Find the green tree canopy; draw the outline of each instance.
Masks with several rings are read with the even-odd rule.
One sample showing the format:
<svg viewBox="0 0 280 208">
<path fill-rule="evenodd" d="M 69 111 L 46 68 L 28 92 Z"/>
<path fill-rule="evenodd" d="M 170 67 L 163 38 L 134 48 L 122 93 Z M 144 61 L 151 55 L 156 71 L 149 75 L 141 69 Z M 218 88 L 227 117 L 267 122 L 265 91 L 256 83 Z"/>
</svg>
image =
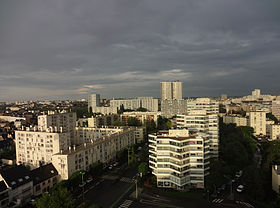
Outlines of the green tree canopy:
<svg viewBox="0 0 280 208">
<path fill-rule="evenodd" d="M 127 125 L 130 126 L 141 126 L 142 124 L 141 123 L 137 118 L 133 117 L 129 117 L 127 120 Z"/>
<path fill-rule="evenodd" d="M 36 206 L 39 208 L 74 208 L 74 200 L 72 197 L 72 196 L 69 191 L 65 188 L 61 186 L 56 186 L 58 187 L 53 188 L 51 192 L 50 193 L 46 193 L 40 198 L 36 200 Z"/>
</svg>

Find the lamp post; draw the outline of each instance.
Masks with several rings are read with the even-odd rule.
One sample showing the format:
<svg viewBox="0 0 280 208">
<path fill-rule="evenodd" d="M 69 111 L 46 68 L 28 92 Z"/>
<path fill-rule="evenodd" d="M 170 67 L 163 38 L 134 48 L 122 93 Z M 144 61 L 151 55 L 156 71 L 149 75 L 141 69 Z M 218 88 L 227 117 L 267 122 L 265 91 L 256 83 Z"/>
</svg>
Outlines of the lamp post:
<svg viewBox="0 0 280 208">
<path fill-rule="evenodd" d="M 84 171 L 80 171 L 81 176 L 82 180 L 82 192 L 83 202 L 84 200 L 84 188 L 83 175 L 86 173 Z"/>
</svg>

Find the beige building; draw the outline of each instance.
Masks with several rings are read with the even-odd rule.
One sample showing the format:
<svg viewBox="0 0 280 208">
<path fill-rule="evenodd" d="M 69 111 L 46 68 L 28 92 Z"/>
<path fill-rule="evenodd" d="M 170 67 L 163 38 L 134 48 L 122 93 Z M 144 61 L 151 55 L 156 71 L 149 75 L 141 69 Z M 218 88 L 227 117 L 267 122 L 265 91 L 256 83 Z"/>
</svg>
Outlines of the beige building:
<svg viewBox="0 0 280 208">
<path fill-rule="evenodd" d="M 68 149 L 70 145 L 70 133 L 56 132 L 53 127 L 47 128 L 45 132 L 39 131 L 37 127 L 33 128 L 27 128 L 23 131 L 15 131 L 16 156 L 16 163 L 19 164 L 29 165 L 33 169 L 38 167 L 42 164 L 51 163 L 51 159 L 52 155 L 64 150 Z"/>
<path fill-rule="evenodd" d="M 266 112 L 262 111 L 250 111 L 249 114 L 248 125 L 253 128 L 254 128 L 254 134 L 257 135 L 266 135 Z"/>
<path fill-rule="evenodd" d="M 76 127 L 77 136 L 75 142 L 76 145 L 78 145 L 86 143 L 91 143 L 91 141 L 95 141 L 104 137 L 110 135 L 123 132 L 123 129 L 119 127 L 107 127 L 103 128 L 93 127 Z"/>
<path fill-rule="evenodd" d="M 204 177 L 208 174 L 209 168 L 209 143 L 207 138 L 201 133 L 192 133 L 185 129 L 175 129 L 167 131 L 162 131 L 155 134 L 149 134 L 149 166 L 152 170 L 152 174 L 156 176 L 157 180 L 157 187 L 172 188 L 181 190 L 191 188 L 204 188 Z"/>
<path fill-rule="evenodd" d="M 124 109 L 127 109 L 136 110 L 139 108 L 145 108 L 149 111 L 153 112 L 157 112 L 158 110 L 158 99 L 154 99 L 153 97 L 138 97 L 135 99 L 116 99 L 110 100 L 110 106 L 115 107 L 117 107 L 119 110 L 122 105 L 123 105 Z"/>
<path fill-rule="evenodd" d="M 123 122 L 127 123 L 127 119 L 130 117 L 134 117 L 135 118 L 141 122 L 143 125 L 145 122 L 146 121 L 150 121 L 154 120 L 154 121 L 157 125 L 157 121 L 158 117 L 162 114 L 159 112 L 137 112 L 133 111 L 135 112 L 124 112 L 124 113 L 120 115 L 121 119 Z"/>
<path fill-rule="evenodd" d="M 245 117 L 230 115 L 226 115 L 224 116 L 223 117 L 223 123 L 228 124 L 232 123 L 235 124 L 237 125 L 235 126 L 247 126 L 247 120 L 249 120 Z"/>
<path fill-rule="evenodd" d="M 93 113 L 100 113 L 104 115 L 113 114 L 117 114 L 118 112 L 118 108 L 116 107 L 110 106 L 108 107 L 102 106 L 98 107 L 93 107 L 92 110 Z"/>
<path fill-rule="evenodd" d="M 280 119 L 280 100 L 274 100 L 276 101 L 272 101 L 272 113 L 279 121 Z"/>
<path fill-rule="evenodd" d="M 87 119 L 88 123 L 88 127 L 95 127 L 108 126 L 112 126 L 114 122 L 114 121 L 118 121 L 119 119 L 119 115 L 117 114 L 110 114 L 106 115 L 98 115 L 94 117 L 92 117 Z"/>
<path fill-rule="evenodd" d="M 270 139 L 273 140 L 280 139 L 280 125 L 274 124 L 269 124 L 267 125 L 266 126 L 266 135 L 269 136 Z"/>
<path fill-rule="evenodd" d="M 198 98 L 194 100 L 188 100 L 187 103 L 187 112 L 189 115 L 191 111 L 202 110 L 206 110 L 206 113 L 209 114 L 217 114 L 218 116 L 219 110 L 219 102 L 211 99 L 209 98 Z"/>
<path fill-rule="evenodd" d="M 64 112 L 58 113 L 50 111 L 49 113 L 48 111 L 48 115 L 42 115 L 38 116 L 38 127 L 39 131 L 46 131 L 49 127 L 54 128 L 54 131 L 67 132 L 71 133 L 70 134 L 70 139 L 73 144 L 74 140 L 75 134 L 75 129 L 77 117 L 75 112 L 69 112 L 71 113 Z"/>
<path fill-rule="evenodd" d="M 280 193 L 279 188 L 280 190 L 280 165 L 272 165 L 272 188 L 275 192 L 279 194 Z"/>
<path fill-rule="evenodd" d="M 209 142 L 210 157 L 218 157 L 219 141 L 219 127 L 218 114 L 212 113 L 208 114 L 206 110 L 192 110 L 191 112 L 190 110 L 188 115 L 177 115 L 176 122 L 177 128 L 186 128 L 191 131 L 203 133 L 205 133 Z"/>
<path fill-rule="evenodd" d="M 135 128 L 126 128 L 119 132 L 109 135 L 108 135 L 90 143 L 85 143 L 76 147 L 76 146 L 67 150 L 63 151 L 52 156 L 52 162 L 61 177 L 62 180 L 66 180 L 74 173 L 81 170 L 88 170 L 90 165 L 97 162 L 108 163 L 115 161 L 116 153 L 126 147 L 135 144 Z"/>
<path fill-rule="evenodd" d="M 161 100 L 182 100 L 182 82 L 176 81 L 174 82 L 161 82 Z"/>
<path fill-rule="evenodd" d="M 165 100 L 161 100 L 161 115 L 165 117 L 170 118 L 176 115 L 181 114 L 186 114 L 187 112 L 187 100 L 171 100 L 167 99 Z"/>
</svg>

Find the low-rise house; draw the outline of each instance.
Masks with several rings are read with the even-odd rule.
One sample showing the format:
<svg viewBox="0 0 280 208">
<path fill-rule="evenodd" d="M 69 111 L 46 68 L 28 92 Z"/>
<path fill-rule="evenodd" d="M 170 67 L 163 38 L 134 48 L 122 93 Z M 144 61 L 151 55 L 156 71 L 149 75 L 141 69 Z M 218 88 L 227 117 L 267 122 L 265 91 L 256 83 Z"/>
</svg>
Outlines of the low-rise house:
<svg viewBox="0 0 280 208">
<path fill-rule="evenodd" d="M 53 187 L 58 181 L 58 173 L 52 163 L 49 164 L 45 165 L 44 165 L 31 171 L 31 176 L 33 180 L 33 192 L 34 196 L 38 196 L 44 193 L 49 191 L 49 189 Z"/>
<path fill-rule="evenodd" d="M 3 169 L 0 173 L 0 181 L 4 181 L 5 185 L 9 188 L 9 202 L 15 201 L 18 204 L 23 204 L 27 202 L 31 199 L 31 197 L 33 194 L 33 183 L 32 179 L 30 175 L 30 171 L 24 166 L 23 165 L 20 165 L 4 170 Z"/>
</svg>

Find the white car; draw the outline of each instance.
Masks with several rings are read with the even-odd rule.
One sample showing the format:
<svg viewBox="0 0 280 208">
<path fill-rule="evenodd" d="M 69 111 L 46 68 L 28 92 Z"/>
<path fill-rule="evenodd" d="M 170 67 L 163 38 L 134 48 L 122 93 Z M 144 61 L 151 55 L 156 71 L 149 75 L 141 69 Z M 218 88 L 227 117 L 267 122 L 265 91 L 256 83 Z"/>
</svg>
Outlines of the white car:
<svg viewBox="0 0 280 208">
<path fill-rule="evenodd" d="M 88 183 L 89 183 L 94 179 L 90 178 L 89 178 L 85 181 Z"/>
<path fill-rule="evenodd" d="M 244 186 L 243 185 L 239 185 L 236 190 L 236 191 L 240 193 L 244 190 Z"/>
</svg>

